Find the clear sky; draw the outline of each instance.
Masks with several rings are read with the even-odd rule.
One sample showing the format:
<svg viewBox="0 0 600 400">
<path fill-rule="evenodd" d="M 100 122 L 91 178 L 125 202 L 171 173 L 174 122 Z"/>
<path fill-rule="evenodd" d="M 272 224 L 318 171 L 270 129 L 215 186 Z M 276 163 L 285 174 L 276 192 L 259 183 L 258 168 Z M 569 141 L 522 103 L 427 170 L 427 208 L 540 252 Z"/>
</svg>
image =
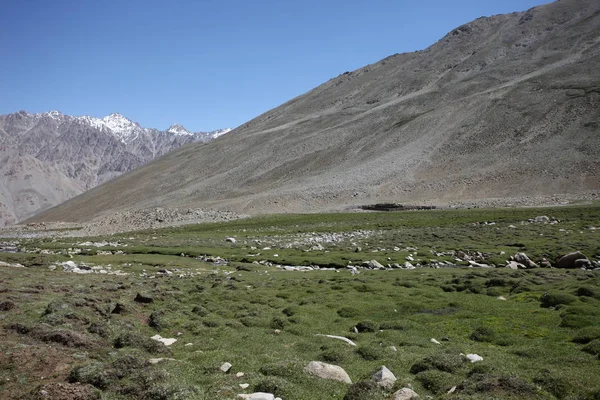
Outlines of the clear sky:
<svg viewBox="0 0 600 400">
<path fill-rule="evenodd" d="M 18 111 L 40 112 L 58 110 L 66 114 L 102 117 L 116 111 L 144 126 L 164 129 L 176 122 L 194 131 L 237 126 L 338 75 L 377 61 L 392 54 L 424 49 L 458 26 L 481 16 L 525 10 L 550 0 L 213 0 L 7 0 L 2 2 L 0 17 L 0 115 Z"/>
</svg>

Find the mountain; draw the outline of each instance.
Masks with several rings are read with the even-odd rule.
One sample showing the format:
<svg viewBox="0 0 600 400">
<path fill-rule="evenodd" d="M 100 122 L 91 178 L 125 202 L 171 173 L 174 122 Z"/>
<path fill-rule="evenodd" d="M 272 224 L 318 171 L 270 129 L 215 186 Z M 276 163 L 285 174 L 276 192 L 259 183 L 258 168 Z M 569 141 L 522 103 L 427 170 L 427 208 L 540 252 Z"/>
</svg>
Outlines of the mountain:
<svg viewBox="0 0 600 400">
<path fill-rule="evenodd" d="M 180 125 L 173 125 L 167 131 L 145 128 L 119 114 L 112 114 L 101 119 L 87 116 L 79 117 L 68 116 L 56 111 L 34 114 L 22 111 L 0 116 L 0 227 L 30 217 L 41 210 L 49 208 L 122 174 L 185 144 L 209 141 L 229 130 L 220 130 L 212 132 L 190 132 Z"/>
<path fill-rule="evenodd" d="M 188 146 L 168 154 L 35 217 L 32 221 L 85 221 L 120 211 L 159 207 L 202 207 L 252 213 L 326 210 L 385 201 L 412 202 L 550 195 L 561 193 L 579 194 L 600 189 L 600 16 L 599 0 L 562 0 L 521 12 L 481 18 L 456 28 L 425 50 L 395 55 L 352 72 L 346 72 L 316 88 L 240 126 L 231 133 L 205 144 Z"/>
</svg>

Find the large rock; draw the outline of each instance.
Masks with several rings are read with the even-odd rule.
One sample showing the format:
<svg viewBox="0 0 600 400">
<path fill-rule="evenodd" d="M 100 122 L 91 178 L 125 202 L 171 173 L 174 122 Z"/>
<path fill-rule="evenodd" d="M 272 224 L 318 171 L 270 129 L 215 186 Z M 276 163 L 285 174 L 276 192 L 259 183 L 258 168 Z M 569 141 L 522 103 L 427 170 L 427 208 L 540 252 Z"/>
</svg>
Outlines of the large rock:
<svg viewBox="0 0 600 400">
<path fill-rule="evenodd" d="M 409 388 L 402 388 L 394 393 L 392 397 L 392 400 L 408 400 L 415 399 L 419 397 L 418 394 L 411 389 Z"/>
<path fill-rule="evenodd" d="M 385 269 L 385 268 L 382 264 L 375 260 L 369 260 L 371 261 L 367 261 L 363 262 L 363 267 L 371 269 Z"/>
<path fill-rule="evenodd" d="M 566 269 L 581 268 L 590 265 L 589 259 L 584 255 L 578 251 L 577 252 L 573 252 L 565 255 L 559 258 L 556 263 L 556 267 Z"/>
<path fill-rule="evenodd" d="M 325 363 L 317 361 L 311 361 L 304 369 L 306 373 L 320 378 L 334 380 L 344 382 L 350 384 L 352 383 L 351 379 L 344 369 L 338 366 Z"/>
<path fill-rule="evenodd" d="M 396 381 L 397 380 L 393 373 L 386 367 L 382 366 L 371 378 L 377 385 L 387 390 L 391 389 Z"/>
<path fill-rule="evenodd" d="M 249 400 L 274 400 L 275 396 L 274 395 L 270 393 L 260 392 L 254 392 L 256 393 L 248 394 L 240 394 L 239 393 L 238 398 Z"/>
</svg>

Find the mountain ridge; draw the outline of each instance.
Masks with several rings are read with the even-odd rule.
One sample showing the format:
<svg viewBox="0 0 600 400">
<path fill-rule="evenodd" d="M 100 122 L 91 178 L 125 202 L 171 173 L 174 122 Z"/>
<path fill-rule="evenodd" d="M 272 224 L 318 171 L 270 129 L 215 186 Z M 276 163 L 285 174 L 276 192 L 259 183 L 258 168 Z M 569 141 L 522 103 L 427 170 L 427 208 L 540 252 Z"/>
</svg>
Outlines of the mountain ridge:
<svg viewBox="0 0 600 400">
<path fill-rule="evenodd" d="M 102 118 L 87 116 L 72 116 L 56 111 L 33 114 L 23 111 L 0 116 L 0 226 L 9 225 L 75 196 L 174 149 L 190 143 L 207 142 L 229 130 L 225 129 L 208 132 L 190 132 L 181 127 L 186 133 L 182 135 L 150 128 L 145 128 L 118 113 L 114 113 Z"/>
<path fill-rule="evenodd" d="M 357 70 L 344 73 L 242 125 L 221 139 L 202 146 L 192 145 L 169 154 L 36 217 L 33 221 L 85 221 L 118 211 L 157 207 L 209 207 L 248 213 L 323 211 L 382 201 L 408 202 L 469 200 L 479 198 L 553 195 L 560 193 L 582 193 L 600 189 L 600 162 L 596 161 L 600 146 L 600 45 L 600 3 L 592 0 L 563 0 L 519 12 L 476 19 L 453 30 L 425 50 L 393 55 Z"/>
</svg>

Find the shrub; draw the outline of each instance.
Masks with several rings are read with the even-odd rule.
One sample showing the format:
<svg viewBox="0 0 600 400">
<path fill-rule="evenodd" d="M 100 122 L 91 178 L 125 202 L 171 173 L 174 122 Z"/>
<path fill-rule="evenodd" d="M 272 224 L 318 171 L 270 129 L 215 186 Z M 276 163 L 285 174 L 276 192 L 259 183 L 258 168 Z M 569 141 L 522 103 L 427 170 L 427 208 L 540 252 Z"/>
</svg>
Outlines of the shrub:
<svg viewBox="0 0 600 400">
<path fill-rule="evenodd" d="M 115 338 L 114 343 L 114 347 L 118 349 L 122 348 L 129 347 L 137 348 L 145 350 L 150 353 L 170 354 L 172 350 L 160 342 L 154 340 L 145 336 L 133 333 L 125 333 Z"/>
<path fill-rule="evenodd" d="M 361 381 L 351 385 L 348 390 L 343 399 L 344 400 L 378 400 L 384 398 L 384 393 L 378 385 L 374 382 L 369 380 Z"/>
<path fill-rule="evenodd" d="M 597 357 L 600 358 L 600 339 L 595 339 L 582 348 L 583 351 L 593 355 L 599 356 Z"/>
<path fill-rule="evenodd" d="M 291 362 L 287 362 L 283 361 L 281 362 L 269 363 L 262 366 L 259 370 L 260 373 L 266 376 L 286 377 L 290 377 L 295 375 L 301 368 L 297 363 Z"/>
<path fill-rule="evenodd" d="M 550 307 L 555 307 L 563 304 L 567 305 L 573 303 L 578 299 L 574 296 L 566 293 L 560 292 L 546 292 L 540 297 L 541 307 L 547 308 Z"/>
<path fill-rule="evenodd" d="M 493 342 L 498 338 L 494 330 L 488 327 L 483 326 L 477 328 L 473 331 L 469 337 L 472 340 L 479 342 L 484 342 L 489 343 Z"/>
<path fill-rule="evenodd" d="M 363 345 L 359 347 L 356 351 L 363 359 L 370 361 L 378 360 L 383 358 L 386 356 L 386 352 L 384 348 L 377 344 L 371 344 L 367 345 Z"/>
<path fill-rule="evenodd" d="M 331 348 L 333 349 L 327 349 L 323 351 L 320 355 L 320 359 L 326 362 L 339 362 L 344 360 L 348 358 L 348 352 L 341 349 L 335 349 Z"/>
<path fill-rule="evenodd" d="M 596 339 L 600 339 L 600 326 L 591 326 L 579 330 L 573 338 L 572 341 L 576 343 L 586 344 Z"/>
<path fill-rule="evenodd" d="M 260 392 L 271 393 L 278 397 L 286 398 L 293 398 L 295 390 L 289 382 L 282 378 L 270 376 L 261 380 L 254 388 L 255 392 Z"/>
<path fill-rule="evenodd" d="M 150 315 L 148 319 L 148 326 L 153 327 L 156 331 L 160 332 L 162 328 L 163 324 L 163 313 L 159 311 L 155 311 L 150 314 Z"/>
<path fill-rule="evenodd" d="M 208 315 L 209 313 L 209 311 L 205 308 L 203 306 L 199 305 L 200 306 L 195 306 L 192 310 L 193 313 L 201 317 L 204 317 Z"/>
<path fill-rule="evenodd" d="M 269 327 L 272 329 L 277 329 L 281 330 L 284 329 L 284 328 L 287 323 L 283 318 L 277 317 L 273 317 L 275 318 L 272 318 L 269 324 Z"/>
<path fill-rule="evenodd" d="M 107 371 L 103 363 L 97 362 L 77 366 L 71 370 L 68 379 L 69 382 L 73 383 L 77 382 L 90 384 L 99 389 L 107 389 L 113 382 L 117 378 L 109 371 Z"/>
<path fill-rule="evenodd" d="M 568 379 L 561 377 L 549 370 L 545 369 L 539 372 L 537 376 L 534 377 L 533 382 L 538 384 L 545 390 L 550 393 L 554 396 L 559 399 L 563 399 L 573 392 L 573 388 Z"/>
<path fill-rule="evenodd" d="M 373 332 L 378 331 L 379 327 L 375 322 L 366 320 L 367 321 L 363 321 L 359 322 L 355 325 L 356 329 L 359 332 Z"/>
<path fill-rule="evenodd" d="M 437 370 L 445 372 L 452 373 L 461 368 L 466 362 L 464 358 L 458 354 L 452 353 L 438 353 L 429 356 L 417 362 L 411 367 L 410 372 L 416 374 L 423 371 L 432 370 Z"/>
<path fill-rule="evenodd" d="M 593 298 L 600 299 L 600 290 L 596 288 L 587 286 L 582 286 L 584 287 L 579 287 L 576 293 L 578 297 L 579 296 L 591 297 Z"/>
<path fill-rule="evenodd" d="M 452 387 L 453 387 L 456 380 L 454 376 L 450 373 L 436 370 L 428 370 L 420 372 L 416 375 L 416 378 L 423 386 L 425 388 L 436 394 L 440 394 L 446 392 Z"/>
<path fill-rule="evenodd" d="M 358 309 L 350 307 L 342 307 L 344 308 L 340 308 L 337 312 L 340 317 L 345 318 L 352 318 L 356 317 L 361 313 Z"/>
</svg>

